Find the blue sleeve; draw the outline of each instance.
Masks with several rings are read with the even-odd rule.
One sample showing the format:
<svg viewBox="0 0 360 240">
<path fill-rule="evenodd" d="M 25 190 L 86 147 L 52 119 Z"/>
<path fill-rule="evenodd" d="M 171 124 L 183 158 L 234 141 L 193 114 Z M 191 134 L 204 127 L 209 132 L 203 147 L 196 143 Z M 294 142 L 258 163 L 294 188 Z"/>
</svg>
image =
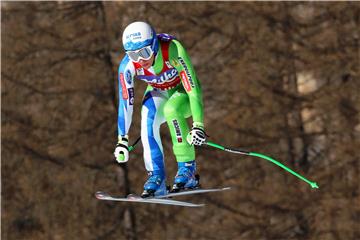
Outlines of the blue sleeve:
<svg viewBox="0 0 360 240">
<path fill-rule="evenodd" d="M 118 84 L 119 94 L 118 117 L 118 136 L 122 136 L 127 135 L 132 121 L 132 117 L 134 100 L 134 81 L 135 71 L 134 67 L 132 63 L 127 55 L 125 55 L 120 64 L 118 70 Z"/>
</svg>

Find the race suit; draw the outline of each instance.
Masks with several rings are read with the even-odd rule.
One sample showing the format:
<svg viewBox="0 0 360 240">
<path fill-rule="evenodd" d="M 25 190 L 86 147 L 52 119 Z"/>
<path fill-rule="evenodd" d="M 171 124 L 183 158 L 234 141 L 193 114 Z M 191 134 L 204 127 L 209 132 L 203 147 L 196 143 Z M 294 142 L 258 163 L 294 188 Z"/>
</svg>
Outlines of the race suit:
<svg viewBox="0 0 360 240">
<path fill-rule="evenodd" d="M 165 175 L 164 157 L 162 144 L 160 136 L 160 125 L 166 121 L 170 130 L 173 146 L 173 152 L 178 162 L 186 162 L 195 160 L 195 151 L 194 146 L 189 144 L 185 138 L 190 131 L 186 119 L 192 116 L 194 125 L 204 128 L 203 113 L 202 90 L 189 57 L 186 51 L 179 41 L 167 34 L 157 34 L 160 45 L 153 64 L 149 69 L 144 69 L 137 63 L 131 61 L 127 55 L 122 59 L 118 71 L 119 91 L 118 126 L 118 136 L 120 140 L 122 136 L 127 135 L 132 121 L 132 117 L 134 101 L 134 79 L 145 81 L 148 85 L 143 98 L 141 113 L 141 138 L 144 150 L 143 154 L 146 170 L 149 172 L 155 172 Z"/>
</svg>

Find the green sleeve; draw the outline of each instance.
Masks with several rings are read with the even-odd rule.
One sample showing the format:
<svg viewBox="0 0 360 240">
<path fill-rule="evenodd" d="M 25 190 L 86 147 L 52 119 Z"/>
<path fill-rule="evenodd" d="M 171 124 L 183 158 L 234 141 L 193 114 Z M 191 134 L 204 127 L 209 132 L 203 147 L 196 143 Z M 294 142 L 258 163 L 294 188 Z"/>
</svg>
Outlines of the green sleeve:
<svg viewBox="0 0 360 240">
<path fill-rule="evenodd" d="M 194 124 L 198 127 L 204 127 L 204 122 L 203 120 L 204 116 L 202 96 L 202 91 L 200 83 L 195 73 L 194 68 L 186 51 L 180 42 L 176 40 L 172 40 L 169 50 L 169 59 L 171 64 L 176 68 L 179 73 L 182 83 L 188 95 Z"/>
</svg>

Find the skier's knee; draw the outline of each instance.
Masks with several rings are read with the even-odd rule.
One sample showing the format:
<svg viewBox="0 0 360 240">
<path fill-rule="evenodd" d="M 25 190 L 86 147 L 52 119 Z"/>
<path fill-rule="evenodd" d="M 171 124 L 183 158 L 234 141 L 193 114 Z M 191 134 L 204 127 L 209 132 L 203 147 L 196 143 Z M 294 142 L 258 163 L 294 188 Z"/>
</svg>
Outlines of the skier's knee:
<svg viewBox="0 0 360 240">
<path fill-rule="evenodd" d="M 178 116 L 178 112 L 175 106 L 174 106 L 170 104 L 166 104 L 164 107 L 164 114 L 165 118 L 173 118 L 177 116 Z"/>
</svg>

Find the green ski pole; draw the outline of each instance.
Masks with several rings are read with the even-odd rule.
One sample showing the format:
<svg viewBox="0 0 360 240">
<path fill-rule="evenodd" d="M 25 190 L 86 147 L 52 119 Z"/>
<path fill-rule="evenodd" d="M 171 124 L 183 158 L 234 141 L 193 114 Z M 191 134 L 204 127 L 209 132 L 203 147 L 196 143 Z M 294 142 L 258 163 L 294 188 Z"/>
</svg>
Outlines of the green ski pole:
<svg viewBox="0 0 360 240">
<path fill-rule="evenodd" d="M 316 182 L 313 182 L 309 180 L 303 176 L 284 165 L 276 160 L 265 155 L 259 153 L 246 151 L 247 150 L 233 149 L 227 148 L 215 143 L 209 141 L 204 144 L 221 150 L 228 152 L 245 155 L 258 157 L 264 159 L 273 163 L 302 180 L 307 183 L 313 188 L 319 188 Z"/>
<path fill-rule="evenodd" d="M 252 156 L 261 158 L 271 162 L 276 165 L 307 183 L 313 188 L 319 188 L 319 187 L 316 182 L 311 181 L 306 178 L 298 173 L 289 168 L 276 160 L 272 158 L 262 154 L 239 149 L 231 149 L 212 142 L 208 141 L 203 144 L 215 148 L 228 152 L 238 154 Z M 140 136 L 129 148 L 129 152 L 133 150 L 140 139 Z"/>
<path fill-rule="evenodd" d="M 129 152 L 130 152 L 135 148 L 136 144 L 140 141 L 141 137 L 139 136 L 135 142 L 130 146 L 129 147 Z"/>
</svg>

